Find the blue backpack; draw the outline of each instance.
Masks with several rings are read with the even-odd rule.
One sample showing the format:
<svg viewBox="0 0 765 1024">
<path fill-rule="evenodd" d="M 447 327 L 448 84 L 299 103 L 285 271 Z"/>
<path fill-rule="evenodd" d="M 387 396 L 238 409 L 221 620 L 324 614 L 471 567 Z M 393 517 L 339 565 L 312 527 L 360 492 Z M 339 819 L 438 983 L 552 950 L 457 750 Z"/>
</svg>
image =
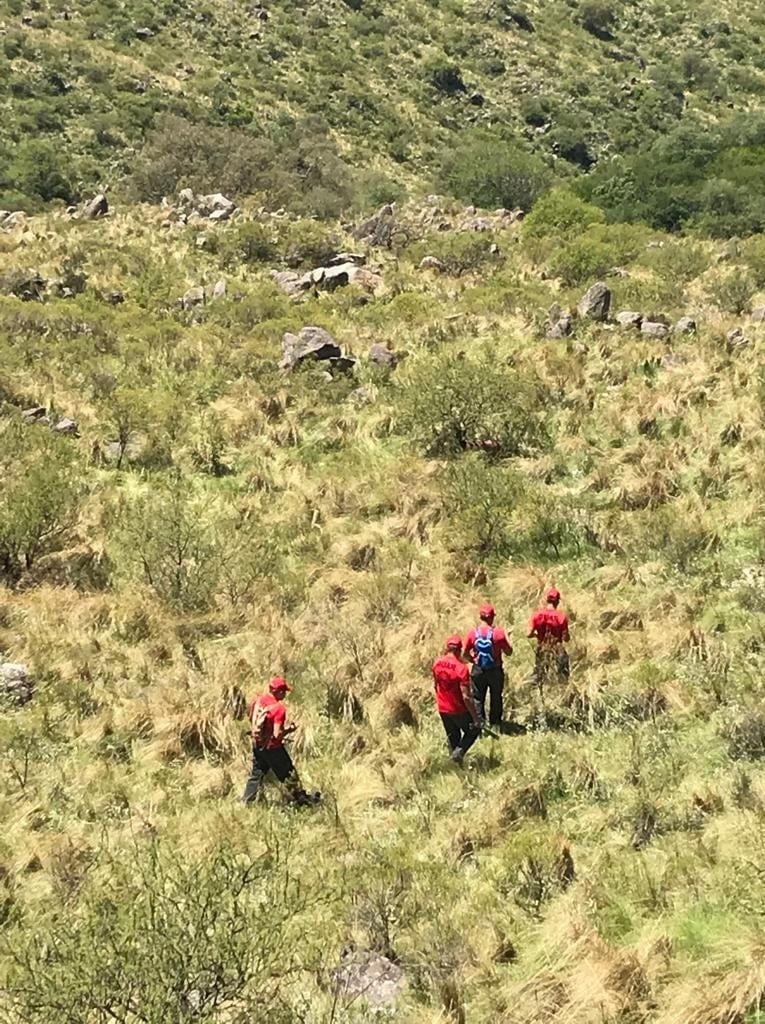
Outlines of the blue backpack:
<svg viewBox="0 0 765 1024">
<path fill-rule="evenodd" d="M 475 657 L 475 665 L 479 668 L 483 670 L 491 669 L 496 667 L 497 663 L 494 656 L 494 646 L 493 642 L 494 632 L 492 628 L 489 628 L 488 632 L 484 634 L 477 632 L 474 643 Z"/>
</svg>

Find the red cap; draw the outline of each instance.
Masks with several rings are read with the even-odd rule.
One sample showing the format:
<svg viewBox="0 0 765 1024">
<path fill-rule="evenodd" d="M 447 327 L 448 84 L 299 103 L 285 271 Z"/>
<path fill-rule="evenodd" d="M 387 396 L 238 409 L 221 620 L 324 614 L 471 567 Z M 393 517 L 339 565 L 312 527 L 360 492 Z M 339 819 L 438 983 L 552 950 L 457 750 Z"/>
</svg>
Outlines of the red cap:
<svg viewBox="0 0 765 1024">
<path fill-rule="evenodd" d="M 550 587 L 546 594 L 546 601 L 551 603 L 560 601 L 561 597 L 559 590 L 554 587 Z"/>
<path fill-rule="evenodd" d="M 285 692 L 289 692 L 291 688 L 283 677 L 273 677 L 269 683 L 269 689 L 271 693 Z"/>
<path fill-rule="evenodd" d="M 490 618 L 495 616 L 495 609 L 493 605 L 488 602 L 480 607 L 479 611 L 479 615 L 482 619 L 486 618 Z"/>
<path fill-rule="evenodd" d="M 445 645 L 447 649 L 462 649 L 462 638 L 458 635 L 455 634 L 448 637 Z"/>
</svg>

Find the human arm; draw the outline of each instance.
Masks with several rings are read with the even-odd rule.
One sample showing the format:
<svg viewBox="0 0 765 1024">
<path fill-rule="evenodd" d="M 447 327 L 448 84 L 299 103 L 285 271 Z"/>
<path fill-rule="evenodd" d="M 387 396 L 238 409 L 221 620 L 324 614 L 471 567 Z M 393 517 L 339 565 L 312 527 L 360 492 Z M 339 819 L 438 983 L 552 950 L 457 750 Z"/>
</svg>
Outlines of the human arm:
<svg viewBox="0 0 765 1024">
<path fill-rule="evenodd" d="M 481 728 L 482 723 L 478 707 L 472 693 L 471 681 L 469 672 L 466 665 L 466 670 L 460 681 L 461 691 L 464 704 L 474 723 L 477 728 Z"/>
<path fill-rule="evenodd" d="M 476 636 L 476 632 L 473 628 L 468 634 L 463 645 L 463 658 L 468 665 L 472 665 L 475 661 L 474 646 Z"/>
<path fill-rule="evenodd" d="M 569 624 L 568 617 L 564 614 L 562 617 L 562 639 L 564 643 L 568 643 L 570 639 L 569 628 Z"/>
<path fill-rule="evenodd" d="M 512 655 L 513 651 L 513 645 L 511 636 L 507 631 L 502 630 L 498 639 L 499 645 L 502 653 L 508 655 Z"/>
<path fill-rule="evenodd" d="M 538 636 L 538 625 L 536 613 L 530 617 L 527 637 L 532 639 Z"/>
</svg>

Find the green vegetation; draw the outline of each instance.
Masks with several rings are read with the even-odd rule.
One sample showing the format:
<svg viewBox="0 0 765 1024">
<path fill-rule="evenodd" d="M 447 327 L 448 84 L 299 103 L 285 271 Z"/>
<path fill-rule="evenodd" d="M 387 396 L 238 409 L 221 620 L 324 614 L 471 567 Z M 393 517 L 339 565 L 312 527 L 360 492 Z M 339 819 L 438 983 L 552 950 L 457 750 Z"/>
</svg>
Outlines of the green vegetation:
<svg viewBox="0 0 765 1024">
<path fill-rule="evenodd" d="M 365 997 L 337 991 L 338 968 L 356 956 L 388 957 L 407 985 L 384 1015 L 411 1024 L 754 1024 L 763 1016 L 765 758 L 764 675 L 765 208 L 762 197 L 762 11 L 754 3 L 485 3 L 343 0 L 322 6 L 122 5 L 86 0 L 82 5 L 5 3 L 1 205 L 29 215 L 0 219 L 0 664 L 27 666 L 28 690 L 0 679 L 0 1022 L 275 1024 L 359 1024 L 371 1016 Z M 477 743 L 460 771 L 447 760 L 428 670 L 448 633 L 467 630 L 487 598 L 515 638 L 505 702 L 517 732 Z M 324 792 L 323 805 L 297 810 L 274 785 L 249 809 L 238 803 L 248 768 L 246 702 L 276 673 L 293 683 L 287 703 L 299 727 L 290 742 L 304 784 Z M 524 624 L 549 583 L 561 587 L 572 630 L 570 681 L 537 687 Z M 280 370 L 284 340 L 310 326 L 330 332 L 344 354 Z M 182 189 L 231 194 L 238 212 L 218 222 L 178 201 Z M 610 318 L 601 323 L 574 312 L 586 289 L 600 279 L 614 292 Z M 109 215 L 88 221 L 61 208 L 108 184 Z M 301 277 L 341 256 L 365 266 Z"/>
</svg>

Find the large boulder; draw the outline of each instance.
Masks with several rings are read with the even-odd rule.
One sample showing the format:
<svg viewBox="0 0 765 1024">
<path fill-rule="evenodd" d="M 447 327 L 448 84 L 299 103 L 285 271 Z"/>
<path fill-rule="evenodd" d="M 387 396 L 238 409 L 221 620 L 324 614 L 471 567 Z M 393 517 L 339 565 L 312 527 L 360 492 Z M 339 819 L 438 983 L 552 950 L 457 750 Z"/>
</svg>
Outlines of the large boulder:
<svg viewBox="0 0 765 1024">
<path fill-rule="evenodd" d="M 390 1011 L 402 995 L 406 987 L 406 978 L 401 967 L 386 957 L 372 951 L 358 951 L 345 954 L 341 965 L 331 973 L 337 994 L 341 1000 L 353 1002 L 362 1000 L 374 1011 Z"/>
<path fill-rule="evenodd" d="M 578 304 L 578 313 L 581 318 L 597 322 L 607 321 L 610 310 L 612 297 L 611 291 L 604 282 L 597 282 L 589 288 Z"/>
<path fill-rule="evenodd" d="M 402 357 L 399 354 L 390 349 L 386 345 L 379 343 L 375 343 L 370 347 L 369 354 L 369 361 L 380 367 L 394 369 Z"/>
<path fill-rule="evenodd" d="M 107 198 L 104 193 L 99 193 L 83 206 L 82 215 L 85 220 L 93 220 L 105 216 L 109 210 L 109 206 Z"/>
<path fill-rule="evenodd" d="M 628 329 L 634 329 L 639 330 L 643 320 L 643 314 L 633 311 L 622 311 L 617 313 L 615 318 L 618 325 L 623 328 Z"/>
<path fill-rule="evenodd" d="M 291 297 L 297 297 L 304 293 L 310 286 L 310 282 L 305 285 L 305 278 L 292 271 L 287 270 L 283 271 L 277 271 L 275 270 L 270 273 L 271 278 L 280 290 Z"/>
<path fill-rule="evenodd" d="M 648 320 L 644 320 L 641 325 L 641 332 L 644 336 L 658 339 L 666 337 L 669 333 L 669 329 L 668 325 L 659 321 Z"/>
<path fill-rule="evenodd" d="M 432 255 L 425 255 L 419 263 L 419 270 L 430 270 L 441 274 L 445 268 L 441 260 Z"/>
<path fill-rule="evenodd" d="M 573 318 L 569 312 L 561 309 L 558 304 L 554 304 L 550 309 L 545 324 L 545 337 L 552 340 L 561 339 L 568 337 L 572 334 L 574 326 Z"/>
<path fill-rule="evenodd" d="M 188 310 L 200 305 L 204 305 L 206 300 L 206 295 L 204 287 L 199 286 L 189 289 L 177 302 L 183 310 Z"/>
<path fill-rule="evenodd" d="M 28 669 L 25 665 L 18 663 L 0 663 L 0 696 L 19 706 L 26 703 L 32 698 L 34 691 L 34 684 Z"/>
<path fill-rule="evenodd" d="M 79 432 L 78 423 L 74 420 L 68 417 L 64 417 L 56 422 L 52 427 L 53 431 L 61 435 L 79 437 Z"/>
<path fill-rule="evenodd" d="M 354 238 L 359 241 L 363 241 L 374 246 L 390 246 L 392 241 L 395 228 L 395 210 L 393 204 L 385 204 L 376 213 L 354 229 L 352 233 Z"/>
<path fill-rule="evenodd" d="M 695 334 L 697 330 L 697 322 L 693 317 L 685 316 L 679 319 L 674 325 L 672 329 L 674 334 Z"/>
<path fill-rule="evenodd" d="M 297 335 L 288 332 L 284 334 L 282 343 L 283 357 L 279 366 L 283 369 L 293 369 L 307 360 L 323 361 L 342 358 L 342 350 L 329 332 L 319 326 L 308 326 L 301 329 Z"/>
</svg>

